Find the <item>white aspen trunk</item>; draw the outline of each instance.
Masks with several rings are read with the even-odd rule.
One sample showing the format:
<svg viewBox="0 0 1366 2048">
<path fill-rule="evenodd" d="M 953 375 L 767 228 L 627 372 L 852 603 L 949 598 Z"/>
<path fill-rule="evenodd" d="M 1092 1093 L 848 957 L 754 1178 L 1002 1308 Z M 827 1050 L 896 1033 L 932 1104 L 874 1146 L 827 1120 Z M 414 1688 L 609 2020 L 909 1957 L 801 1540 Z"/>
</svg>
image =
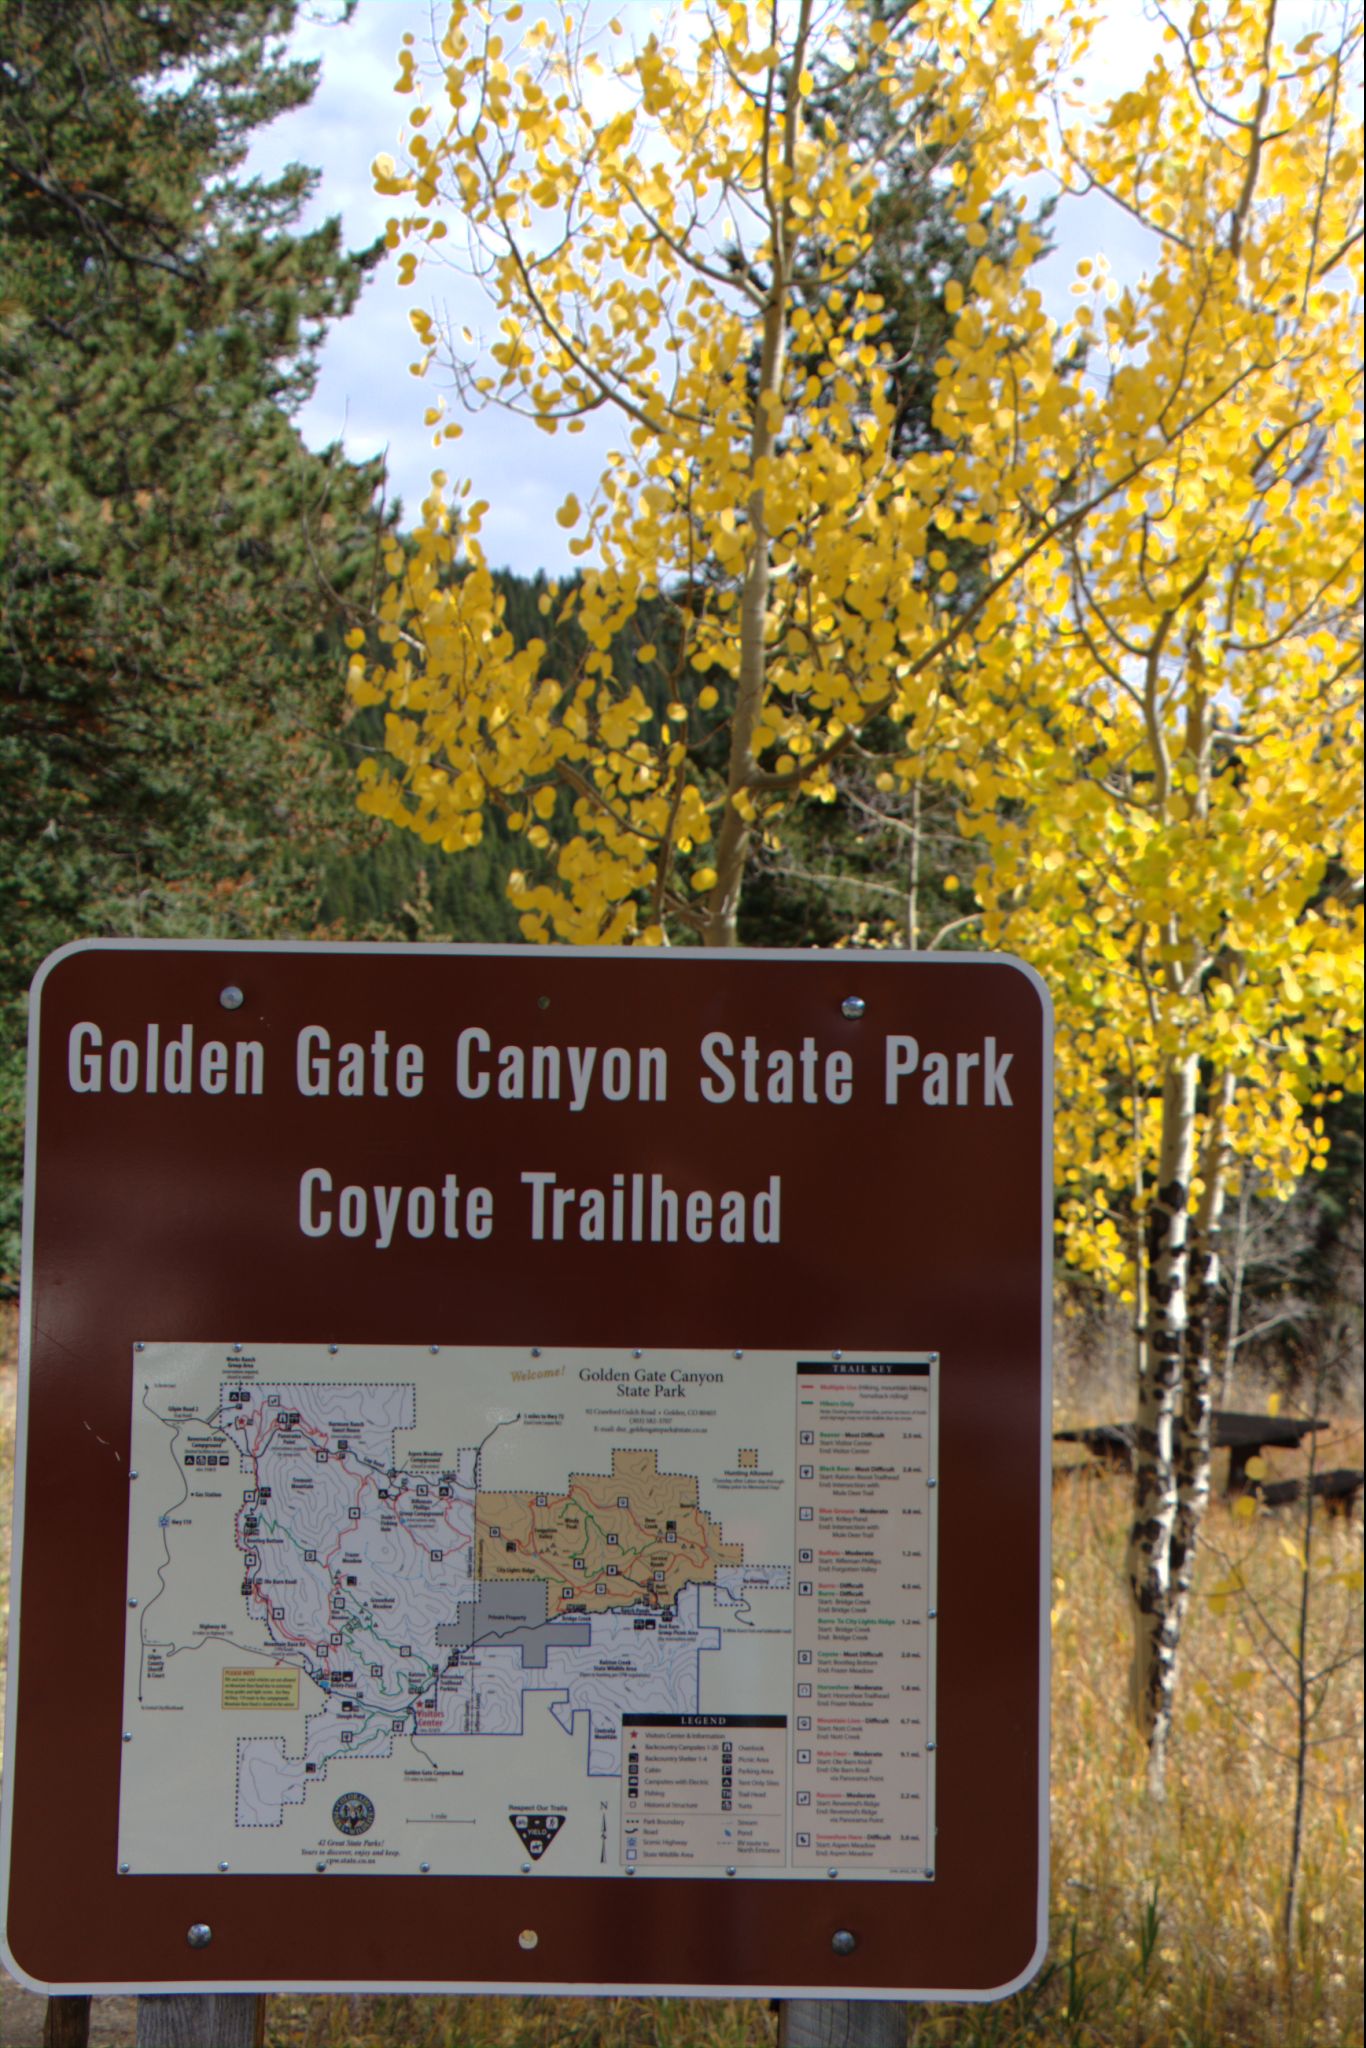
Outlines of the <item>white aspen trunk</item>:
<svg viewBox="0 0 1366 2048">
<path fill-rule="evenodd" d="M 1162 1793 L 1174 1692 L 1176 1636 L 1171 1565 L 1178 1501 L 1175 1454 L 1187 1312 L 1188 1209 L 1194 1146 L 1197 1063 L 1193 1055 L 1171 1058 L 1164 1077 L 1158 1185 L 1150 1214 L 1147 1251 L 1149 1315 L 1146 1374 L 1140 1387 L 1135 1436 L 1135 1501 L 1126 1563 L 1133 1606 L 1134 1646 L 1130 1677 L 1131 1706 L 1149 1749 L 1149 1788 L 1156 1797 Z"/>
<path fill-rule="evenodd" d="M 771 581 L 770 541 L 763 490 L 755 489 L 749 499 L 750 552 L 740 608 L 740 656 L 736 703 L 731 723 L 727 803 L 723 811 L 716 844 L 717 879 L 708 900 L 703 939 L 708 946 L 736 946 L 739 903 L 751 839 L 751 827 L 734 802 L 754 772 L 753 736 L 765 696 L 767 616 Z M 767 395 L 780 393 L 786 349 L 786 285 L 775 289 L 765 316 L 763 349 L 751 448 L 751 473 L 772 451 L 776 437 L 763 401 Z"/>
<path fill-rule="evenodd" d="M 1136 1408 L 1141 1405 L 1147 1379 L 1148 1311 L 1148 1272 L 1145 1251 L 1145 1232 L 1142 1220 L 1144 1187 L 1141 1092 L 1137 1072 L 1131 1060 L 1130 1081 L 1132 1107 L 1133 1183 L 1132 1187 L 1133 1217 L 1134 1307 L 1133 1323 Z"/>
<path fill-rule="evenodd" d="M 734 802 L 754 775 L 753 737 L 765 697 L 768 611 L 772 577 L 771 547 L 765 490 L 756 478 L 776 447 L 788 337 L 788 252 L 790 217 L 785 200 L 770 213 L 771 277 L 764 313 L 760 363 L 754 401 L 749 456 L 750 495 L 748 501 L 749 553 L 740 607 L 740 651 L 735 710 L 732 715 L 726 801 L 716 841 L 716 881 L 708 898 L 703 937 L 707 946 L 732 947 L 738 943 L 738 909 L 751 840 L 751 827 Z M 783 119 L 782 160 L 790 181 L 798 136 L 798 100 L 790 91 Z M 794 36 L 790 75 L 795 81 L 803 65 L 811 26 L 812 0 L 803 0 Z"/>
<path fill-rule="evenodd" d="M 907 944 L 910 951 L 919 951 L 920 936 L 919 917 L 919 899 L 922 838 L 921 834 L 922 778 L 918 773 L 913 786 L 911 820 L 911 843 L 907 890 Z"/>
<path fill-rule="evenodd" d="M 1217 1399 L 1221 1406 L 1227 1396 L 1230 1375 L 1241 1339 L 1242 1299 L 1247 1266 L 1252 1186 L 1250 1169 L 1244 1165 L 1238 1200 L 1237 1221 L 1230 1275 L 1228 1312 Z"/>
<path fill-rule="evenodd" d="M 1189 1258 L 1189 1306 L 1176 1451 L 1177 1511 L 1171 1550 L 1174 1637 L 1178 1645 L 1189 1599 L 1199 1534 L 1211 1491 L 1212 1313 L 1220 1272 L 1222 1225 L 1227 1193 L 1227 1119 L 1234 1093 L 1233 1076 L 1226 1070 L 1215 1079 L 1200 1166 L 1201 1191 L 1192 1224 Z"/>
</svg>

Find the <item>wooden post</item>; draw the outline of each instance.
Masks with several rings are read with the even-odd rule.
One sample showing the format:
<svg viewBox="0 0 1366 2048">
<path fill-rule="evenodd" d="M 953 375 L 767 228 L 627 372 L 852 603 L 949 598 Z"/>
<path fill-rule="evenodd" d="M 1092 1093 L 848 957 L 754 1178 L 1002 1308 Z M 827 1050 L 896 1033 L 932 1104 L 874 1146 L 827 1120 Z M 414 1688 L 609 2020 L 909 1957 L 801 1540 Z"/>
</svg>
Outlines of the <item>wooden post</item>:
<svg viewBox="0 0 1366 2048">
<path fill-rule="evenodd" d="M 136 2048 L 264 2048 L 266 1997 L 253 1994 L 175 1994 L 139 1996 Z"/>
<path fill-rule="evenodd" d="M 778 2048 L 905 2048 L 909 2009 L 904 2003 L 891 2001 L 837 2001 L 795 2000 L 780 2002 Z"/>
<path fill-rule="evenodd" d="M 48 1998 L 44 2021 L 43 2048 L 87 2048 L 89 2032 L 91 2000 L 89 1996 L 55 1996 Z"/>
</svg>

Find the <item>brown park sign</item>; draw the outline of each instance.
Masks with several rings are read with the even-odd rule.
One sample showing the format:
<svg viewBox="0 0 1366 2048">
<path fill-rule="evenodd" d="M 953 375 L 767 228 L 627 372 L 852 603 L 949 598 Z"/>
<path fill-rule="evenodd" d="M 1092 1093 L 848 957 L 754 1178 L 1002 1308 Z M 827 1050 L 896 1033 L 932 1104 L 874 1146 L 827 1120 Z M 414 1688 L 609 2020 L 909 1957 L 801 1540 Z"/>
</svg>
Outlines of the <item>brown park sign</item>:
<svg viewBox="0 0 1366 2048">
<path fill-rule="evenodd" d="M 1001 957 L 105 942 L 63 950 L 40 973 L 33 1006 L 16 1559 L 4 1816 L 8 1962 L 27 1982 L 64 1989 L 527 1989 L 881 1998 L 1002 1996 L 1038 1968 L 1045 1931 L 1050 1046 L 1048 1000 L 1030 972 Z"/>
</svg>

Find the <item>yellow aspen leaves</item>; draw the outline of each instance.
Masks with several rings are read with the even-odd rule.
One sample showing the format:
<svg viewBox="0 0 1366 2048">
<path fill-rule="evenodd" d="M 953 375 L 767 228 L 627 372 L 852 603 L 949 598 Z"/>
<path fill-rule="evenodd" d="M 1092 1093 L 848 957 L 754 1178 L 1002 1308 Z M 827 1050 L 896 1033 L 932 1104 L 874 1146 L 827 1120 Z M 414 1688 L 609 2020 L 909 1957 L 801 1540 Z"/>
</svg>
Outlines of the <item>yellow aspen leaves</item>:
<svg viewBox="0 0 1366 2048">
<path fill-rule="evenodd" d="M 1167 1082 L 1191 1062 L 1200 1078 L 1183 1174 L 1196 1210 L 1245 1172 L 1281 1192 L 1323 1157 L 1312 1098 L 1324 1085 L 1361 1086 L 1361 509 L 1358 441 L 1334 395 L 1359 388 L 1359 197 L 1342 189 L 1334 164 L 1361 146 L 1341 52 L 1325 43 L 1291 64 L 1264 5 L 1212 7 L 1204 54 L 1171 50 L 1092 132 L 1063 135 L 1060 168 L 1078 189 L 1092 181 L 1160 231 L 1159 256 L 1092 347 L 1091 460 L 1116 488 L 1065 550 L 1040 549 L 1015 586 L 1015 661 L 993 677 L 981 668 L 965 688 L 973 717 L 959 749 L 984 858 L 976 883 L 987 939 L 1027 955 L 1048 978 L 1057 1004 L 1064 1250 L 1079 1265 L 1120 1289 L 1131 1287 L 1172 1111 Z M 1128 1111 L 1099 1126 L 1094 1107 L 1127 1083 Z M 1082 291 L 1106 285 L 1102 265 L 1080 264 Z"/>
<path fill-rule="evenodd" d="M 1134 1129 L 1063 1147 L 1079 1178 L 1067 1244 L 1107 1279 L 1121 1274 L 1129 1249 L 1104 1214 L 1155 1129 L 1152 1093 L 1174 1048 L 1242 1062 L 1230 1144 L 1287 1175 L 1313 1150 L 1298 1107 L 1311 1078 L 1351 1078 L 1350 902 L 1326 877 L 1358 873 L 1338 807 L 1316 826 L 1325 791 L 1360 747 L 1342 655 L 1356 594 L 1349 470 L 1358 389 L 1344 343 L 1353 297 L 1356 134 L 1331 54 L 1262 52 L 1263 14 L 1229 7 L 1201 60 L 1174 46 L 1093 118 L 1052 112 L 1090 29 L 1084 0 L 1036 11 L 1019 1 L 926 0 L 891 27 L 856 7 L 745 0 L 693 7 L 687 39 L 626 9 L 607 43 L 608 12 L 548 5 L 530 22 L 454 0 L 434 81 L 402 62 L 433 114 L 410 133 L 406 163 L 376 158 L 376 188 L 408 198 L 390 238 L 419 274 L 435 243 L 469 247 L 490 302 L 492 345 L 445 360 L 434 326 L 422 333 L 430 365 L 466 404 L 500 406 L 550 432 L 609 415 L 619 431 L 601 477 L 584 477 L 556 514 L 579 568 L 541 608 L 556 636 L 517 648 L 472 523 L 438 492 L 385 591 L 380 658 L 353 657 L 351 693 L 402 721 L 359 790 L 362 806 L 426 838 L 472 843 L 490 804 L 525 822 L 511 893 L 529 937 L 660 943 L 671 927 L 728 943 L 755 832 L 808 795 L 828 801 L 841 765 L 875 721 L 904 736 L 908 781 L 933 723 L 935 777 L 954 782 L 983 849 L 977 890 L 989 939 L 1028 952 L 1057 980 L 1065 1083 L 1087 1115 L 1115 1072 L 1137 1071 Z M 827 64 L 859 74 L 894 107 L 981 252 L 970 280 L 945 287 L 950 336 L 933 370 L 935 446 L 897 456 L 883 309 L 857 288 L 882 174 L 866 141 L 811 118 L 808 99 Z M 1088 265 L 1076 313 L 1058 325 L 1029 277 L 1039 238 L 1025 225 L 999 254 L 987 230 L 1024 179 L 1099 191 L 1155 230 L 1149 274 L 1123 289 Z M 1223 115 L 1263 93 L 1257 160 Z M 971 586 L 949 565 L 959 541 L 985 556 Z M 1301 1036 L 1291 1047 L 1284 968 L 1300 991 Z M 584 60 L 593 46 L 610 75 L 610 108 Z"/>
</svg>

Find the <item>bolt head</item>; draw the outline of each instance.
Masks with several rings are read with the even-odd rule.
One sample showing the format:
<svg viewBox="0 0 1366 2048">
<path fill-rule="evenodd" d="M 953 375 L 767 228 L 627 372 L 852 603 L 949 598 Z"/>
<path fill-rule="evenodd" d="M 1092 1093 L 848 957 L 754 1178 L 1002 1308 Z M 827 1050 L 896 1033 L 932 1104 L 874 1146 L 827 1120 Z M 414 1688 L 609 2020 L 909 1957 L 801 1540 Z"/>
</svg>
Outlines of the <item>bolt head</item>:
<svg viewBox="0 0 1366 2048">
<path fill-rule="evenodd" d="M 245 999 L 243 990 L 239 986 L 230 984 L 224 987 L 220 992 L 219 1003 L 225 1010 L 234 1011 L 242 1007 Z"/>
<path fill-rule="evenodd" d="M 125 1730 L 122 1737 L 123 1743 L 131 1743 L 133 1736 L 131 1731 Z"/>
<path fill-rule="evenodd" d="M 123 1875 L 129 1874 L 131 1869 L 130 1863 L 123 1862 L 118 1865 L 118 1874 Z"/>
<path fill-rule="evenodd" d="M 328 1344 L 327 1348 L 330 1355 L 336 1355 L 339 1351 L 339 1345 L 334 1342 Z"/>
<path fill-rule="evenodd" d="M 325 1873 L 327 1867 L 324 1861 L 318 1861 L 315 1866 L 315 1870 L 320 1874 Z"/>
<path fill-rule="evenodd" d="M 726 1866 L 726 1874 L 729 1876 L 733 1876 L 737 1874 L 737 1866 Z"/>
<path fill-rule="evenodd" d="M 853 1954 L 858 1945 L 854 1932 L 842 1929 L 835 1932 L 831 1940 L 831 1947 L 836 1954 L 843 1955 Z"/>
<path fill-rule="evenodd" d="M 429 1874 L 431 1867 L 429 1862 L 424 1861 L 419 1865 L 419 1869 L 422 1874 Z"/>
<path fill-rule="evenodd" d="M 196 1949 L 206 1948 L 212 1940 L 212 1931 L 210 1926 L 205 1923 L 198 1922 L 191 1925 L 187 1932 L 186 1938 L 189 1946 Z"/>
<path fill-rule="evenodd" d="M 130 1609 L 136 1609 L 139 1603 L 137 1598 L 130 1596 L 128 1599 L 127 1604 Z"/>
<path fill-rule="evenodd" d="M 867 1006 L 863 998 L 856 996 L 848 996 L 841 1002 L 841 1011 L 845 1018 L 856 1021 L 865 1015 Z"/>
<path fill-rule="evenodd" d="M 220 1873 L 225 1873 L 229 1871 L 230 1865 L 226 1860 L 220 1860 L 217 1866 Z"/>
</svg>

